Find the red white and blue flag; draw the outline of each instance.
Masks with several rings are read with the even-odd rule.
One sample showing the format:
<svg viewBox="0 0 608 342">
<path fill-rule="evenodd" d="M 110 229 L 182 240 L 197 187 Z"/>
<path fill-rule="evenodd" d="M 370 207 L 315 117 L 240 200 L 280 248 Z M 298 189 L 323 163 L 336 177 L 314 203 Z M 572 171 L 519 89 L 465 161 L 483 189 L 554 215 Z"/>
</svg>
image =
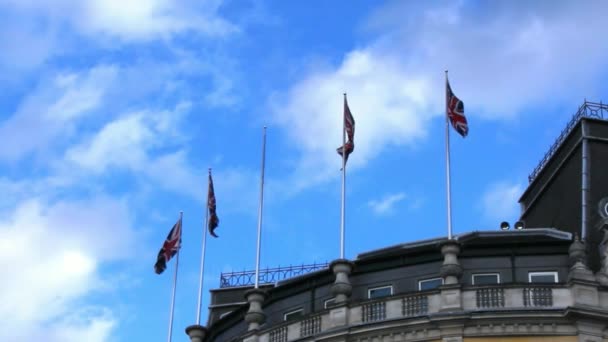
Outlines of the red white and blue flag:
<svg viewBox="0 0 608 342">
<path fill-rule="evenodd" d="M 214 190 L 213 182 L 211 172 L 209 172 L 208 198 L 207 205 L 209 212 L 208 228 L 211 236 L 218 237 L 214 232 L 216 228 L 219 224 L 219 219 L 216 212 L 216 200 Z"/>
<path fill-rule="evenodd" d="M 344 127 L 346 135 L 347 140 L 344 145 L 337 148 L 337 153 L 341 156 L 344 154 L 345 163 L 347 161 L 349 156 L 354 150 L 354 141 L 355 125 L 355 121 L 350 110 L 348 106 L 347 100 L 345 95 L 344 100 Z"/>
<path fill-rule="evenodd" d="M 468 134 L 468 124 L 466 118 L 464 114 L 464 105 L 462 101 L 454 95 L 449 84 L 449 81 L 446 80 L 446 106 L 447 104 L 446 112 L 452 126 L 462 137 L 466 137 Z"/>
<path fill-rule="evenodd" d="M 161 274 L 166 268 L 166 264 L 179 250 L 181 246 L 181 240 L 182 222 L 181 217 L 175 224 L 170 231 L 163 245 L 158 254 L 157 261 L 154 267 L 156 273 Z"/>
</svg>

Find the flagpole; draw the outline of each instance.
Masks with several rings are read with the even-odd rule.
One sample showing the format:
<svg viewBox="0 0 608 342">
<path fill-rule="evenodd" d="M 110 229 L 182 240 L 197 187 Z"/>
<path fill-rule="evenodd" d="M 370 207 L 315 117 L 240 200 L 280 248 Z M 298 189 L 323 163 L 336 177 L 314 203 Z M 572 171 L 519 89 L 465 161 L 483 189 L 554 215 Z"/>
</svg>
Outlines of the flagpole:
<svg viewBox="0 0 608 342">
<path fill-rule="evenodd" d="M 342 173 L 341 205 L 340 228 L 340 259 L 344 259 L 345 255 L 345 189 L 346 167 L 346 153 L 347 155 L 345 144 L 346 146 L 346 135 L 345 118 L 343 117 L 343 123 L 342 156 Z M 346 102 L 346 93 L 344 93 L 344 99 Z"/>
<path fill-rule="evenodd" d="M 209 204 L 209 198 L 207 195 L 207 201 L 205 209 L 205 219 L 203 229 L 201 260 L 199 279 L 198 299 L 197 306 L 197 313 L 196 324 L 200 325 L 201 310 L 202 304 L 202 294 L 204 274 L 205 255 L 206 245 L 206 241 L 208 226 Z M 209 175 L 211 177 L 211 168 L 208 169 Z M 209 194 L 209 182 L 208 185 L 208 190 L 207 194 Z"/>
<path fill-rule="evenodd" d="M 449 104 L 447 103 L 448 99 L 447 95 L 448 79 L 448 70 L 445 70 L 446 90 L 446 127 L 446 140 L 446 170 L 447 192 L 447 217 L 448 235 L 448 239 L 452 240 L 452 226 L 451 203 L 451 186 L 450 177 L 451 179 L 450 170 L 450 154 L 449 131 L 449 119 L 448 115 L 447 110 Z"/>
<path fill-rule="evenodd" d="M 261 166 L 260 194 L 259 203 L 258 217 L 257 240 L 256 259 L 255 282 L 255 289 L 259 288 L 259 274 L 260 260 L 261 238 L 262 217 L 263 207 L 263 202 L 264 180 L 265 160 L 266 138 L 266 131 L 267 127 L 264 125 L 263 132 L 262 157 Z"/>
<path fill-rule="evenodd" d="M 181 241 L 177 243 L 179 243 L 179 248 L 177 252 L 176 259 L 174 274 L 172 294 L 170 309 L 169 327 L 168 334 L 168 342 L 171 342 L 172 338 L 172 333 L 174 313 L 174 308 L 176 292 L 177 277 L 178 271 L 179 259 L 179 255 L 181 248 Z M 180 224 L 180 229 L 181 229 L 183 213 L 184 212 L 180 211 L 180 216 L 179 220 Z M 181 234 L 180 237 L 181 240 Z"/>
</svg>

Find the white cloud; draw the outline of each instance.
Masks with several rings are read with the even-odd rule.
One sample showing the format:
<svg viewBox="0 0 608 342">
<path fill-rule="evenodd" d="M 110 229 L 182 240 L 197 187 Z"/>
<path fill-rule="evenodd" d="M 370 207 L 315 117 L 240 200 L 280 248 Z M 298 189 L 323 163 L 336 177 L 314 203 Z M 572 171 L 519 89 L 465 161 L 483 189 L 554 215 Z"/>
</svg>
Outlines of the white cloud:
<svg viewBox="0 0 608 342">
<path fill-rule="evenodd" d="M 105 263 L 130 257 L 135 251 L 135 233 L 130 224 L 132 220 L 124 202 L 112 200 L 103 196 L 91 199 L 50 203 L 35 198 L 19 203 L 11 215 L 3 215 L 4 219 L 0 220 L 0 266 L 9 277 L 5 277 L 0 285 L 0 341 L 32 340 L 42 331 L 48 332 L 49 341 L 71 341 L 82 340 L 101 341 L 100 337 L 109 335 L 115 324 L 107 308 L 94 306 L 85 314 L 75 315 L 83 309 L 81 300 L 97 290 L 109 290 L 99 272 Z M 99 333 L 98 337 L 91 339 L 87 338 Z"/>
<path fill-rule="evenodd" d="M 36 89 L 22 101 L 15 113 L 6 120 L 0 123 L 0 136 L 12 143 L 0 145 L 0 161 L 16 161 L 41 150 L 47 150 L 59 139 L 69 137 L 74 133 L 75 125 L 78 121 L 94 112 L 101 104 L 104 96 L 115 80 L 117 73 L 117 67 L 102 65 L 81 73 L 66 73 L 57 75 L 49 79 L 44 79 L 40 81 Z"/>
<path fill-rule="evenodd" d="M 111 0 L 59 0 L 44 2 L 26 0 L 22 1 L 10 0 L 2 0 L 0 4 L 26 18 L 38 16 L 44 19 L 50 29 L 59 25 L 65 25 L 78 33 L 95 38 L 101 37 L 116 38 L 125 41 L 143 41 L 170 38 L 175 35 L 187 32 L 191 32 L 207 36 L 223 36 L 238 31 L 237 27 L 217 14 L 223 1 L 196 1 L 186 0 L 178 2 L 166 0 L 133 0 L 129 1 Z"/>
<path fill-rule="evenodd" d="M 481 202 L 481 206 L 483 214 L 487 221 L 498 224 L 498 222 L 516 220 L 519 216 L 519 208 L 518 199 L 523 190 L 522 184 L 503 182 L 499 182 L 490 185 L 483 194 Z"/>
<path fill-rule="evenodd" d="M 80 174 L 81 178 L 85 178 L 91 175 L 101 175 L 111 170 L 127 170 L 163 189 L 187 195 L 200 200 L 204 198 L 204 169 L 199 174 L 191 166 L 186 152 L 183 148 L 184 137 L 180 134 L 180 126 L 182 119 L 190 109 L 190 103 L 181 103 L 171 110 L 152 111 L 148 110 L 128 113 L 108 123 L 96 133 L 66 151 L 64 159 L 67 164 L 60 166 L 62 172 L 68 177 L 73 177 Z"/>
<path fill-rule="evenodd" d="M 357 50 L 347 55 L 340 67 L 336 70 L 314 72 L 292 88 L 287 95 L 287 103 L 275 103 L 276 107 L 274 117 L 277 123 L 287 129 L 294 142 L 303 153 L 294 181 L 296 188 L 325 179 L 338 173 L 340 162 L 335 150 L 341 144 L 342 112 L 341 93 L 348 90 L 348 102 L 356 122 L 355 149 L 349 160 L 349 167 L 359 167 L 379 153 L 388 145 L 399 145 L 411 143 L 426 135 L 426 122 L 431 118 L 432 113 L 424 96 L 431 91 L 428 82 L 414 76 L 406 77 L 406 72 L 397 61 L 389 57 L 378 56 L 368 50 Z"/>
<path fill-rule="evenodd" d="M 384 215 L 392 213 L 396 205 L 396 204 L 400 202 L 406 198 L 406 194 L 402 192 L 397 193 L 385 195 L 382 199 L 376 200 L 369 200 L 368 204 L 372 210 L 376 215 Z"/>
<path fill-rule="evenodd" d="M 444 69 L 450 68 L 452 89 L 464 102 L 473 135 L 476 119 L 514 119 L 522 109 L 537 105 L 554 106 L 596 96 L 601 73 L 608 65 L 608 44 L 596 44 L 608 34 L 608 26 L 602 24 L 608 3 L 596 1 L 582 6 L 564 1 L 550 7 L 539 4 L 498 4 L 472 10 L 467 2 L 451 3 L 443 7 L 409 2 L 393 2 L 372 16 L 367 26 L 373 32 L 380 32 L 376 39 L 347 53 L 339 64 L 331 68 L 313 68 L 305 74 L 286 92 L 275 95 L 272 100 L 275 121 L 285 129 L 300 153 L 293 182 L 300 188 L 338 176 L 339 160 L 334 150 L 341 143 L 342 93 L 348 91 L 350 108 L 356 120 L 355 149 L 348 162 L 352 170 L 361 167 L 391 145 L 414 145 L 426 136 L 427 129 L 434 118 L 443 115 L 445 87 Z"/>
</svg>

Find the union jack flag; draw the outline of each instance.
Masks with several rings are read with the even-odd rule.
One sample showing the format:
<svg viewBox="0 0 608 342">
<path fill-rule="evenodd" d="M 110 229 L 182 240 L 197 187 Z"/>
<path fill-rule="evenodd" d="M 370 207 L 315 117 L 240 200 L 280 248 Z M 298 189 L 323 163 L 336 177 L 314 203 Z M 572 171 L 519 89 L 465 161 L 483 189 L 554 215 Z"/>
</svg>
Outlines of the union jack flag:
<svg viewBox="0 0 608 342">
<path fill-rule="evenodd" d="M 209 212 L 208 228 L 211 235 L 215 237 L 219 237 L 214 232 L 215 228 L 219 225 L 219 219 L 216 212 L 216 200 L 214 192 L 213 180 L 212 179 L 211 172 L 209 172 L 209 177 L 208 198 L 207 205 Z"/>
<path fill-rule="evenodd" d="M 182 220 L 180 215 L 180 218 L 175 224 L 170 231 L 163 245 L 158 254 L 157 261 L 154 267 L 156 273 L 161 274 L 166 268 L 166 264 L 179 250 L 181 246 L 181 242 Z"/>
<path fill-rule="evenodd" d="M 446 80 L 446 99 L 447 109 L 446 109 L 448 117 L 452 126 L 462 137 L 466 137 L 468 134 L 468 124 L 466 118 L 464 114 L 464 105 L 462 101 L 454 95 L 449 84 L 449 81 Z"/>
<path fill-rule="evenodd" d="M 348 106 L 346 95 L 344 97 L 344 127 L 346 134 L 347 140 L 345 144 L 337 148 L 337 152 L 341 157 L 345 152 L 345 162 L 347 161 L 349 156 L 354 150 L 354 141 L 355 125 L 355 121 L 350 110 Z"/>
</svg>

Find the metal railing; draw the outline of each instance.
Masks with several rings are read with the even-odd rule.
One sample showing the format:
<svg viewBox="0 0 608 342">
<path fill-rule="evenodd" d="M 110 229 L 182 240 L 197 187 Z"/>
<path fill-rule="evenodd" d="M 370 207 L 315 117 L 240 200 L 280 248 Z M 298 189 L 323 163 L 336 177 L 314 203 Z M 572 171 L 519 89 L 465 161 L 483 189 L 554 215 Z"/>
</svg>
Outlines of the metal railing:
<svg viewBox="0 0 608 342">
<path fill-rule="evenodd" d="M 567 136 L 573 129 L 580 120 L 581 118 L 585 117 L 601 119 L 605 119 L 608 120 L 608 104 L 591 102 L 585 100 L 583 104 L 573 116 L 561 133 L 532 172 L 528 177 L 530 183 L 534 180 L 547 164 L 549 160 L 556 152 Z"/>
<path fill-rule="evenodd" d="M 260 269 L 259 276 L 259 284 L 273 284 L 279 281 L 319 270 L 325 269 L 329 267 L 329 263 L 314 263 L 312 264 L 303 265 Z M 221 273 L 220 278 L 220 288 L 225 288 L 255 285 L 255 270 L 248 270 L 246 271 Z"/>
</svg>

